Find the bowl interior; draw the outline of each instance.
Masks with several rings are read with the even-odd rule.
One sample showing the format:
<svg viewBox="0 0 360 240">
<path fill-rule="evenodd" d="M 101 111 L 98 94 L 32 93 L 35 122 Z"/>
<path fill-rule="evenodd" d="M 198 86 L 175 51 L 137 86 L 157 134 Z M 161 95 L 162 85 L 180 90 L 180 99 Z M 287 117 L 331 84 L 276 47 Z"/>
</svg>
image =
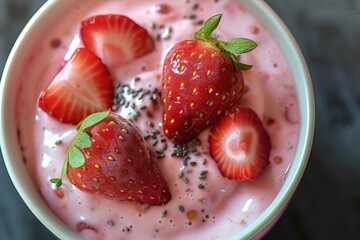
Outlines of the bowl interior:
<svg viewBox="0 0 360 240">
<path fill-rule="evenodd" d="M 66 9 L 73 5 L 73 1 L 47 1 L 26 26 L 16 42 L 10 54 L 4 70 L 1 82 L 1 128 L 3 132 L 1 136 L 2 151 L 5 163 L 10 176 L 18 192 L 27 205 L 40 221 L 57 236 L 63 239 L 74 239 L 78 238 L 66 225 L 53 214 L 33 184 L 24 164 L 17 136 L 17 130 L 15 118 L 15 112 L 16 98 L 21 77 L 20 69 L 25 65 L 24 60 L 38 42 L 36 36 L 40 37 L 53 22 L 57 20 Z M 271 204 L 259 218 L 237 235 L 233 239 L 248 239 L 265 233 L 270 223 L 276 220 L 292 196 L 304 172 L 311 149 L 314 127 L 314 98 L 310 76 L 302 54 L 296 42 L 285 25 L 272 9 L 263 1 L 237 0 L 262 21 L 269 31 L 279 44 L 292 70 L 296 84 L 301 121 L 299 143 L 295 157 L 284 184 L 279 193 Z"/>
</svg>

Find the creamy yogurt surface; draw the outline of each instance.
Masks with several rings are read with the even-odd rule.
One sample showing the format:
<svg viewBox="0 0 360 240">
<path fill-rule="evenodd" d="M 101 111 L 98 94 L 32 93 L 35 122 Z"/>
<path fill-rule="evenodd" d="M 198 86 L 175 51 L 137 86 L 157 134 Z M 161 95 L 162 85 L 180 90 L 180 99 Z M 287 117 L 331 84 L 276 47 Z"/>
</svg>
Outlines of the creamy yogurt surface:
<svg viewBox="0 0 360 240">
<path fill-rule="evenodd" d="M 296 151 L 300 126 L 296 90 L 291 70 L 278 45 L 260 21 L 247 10 L 234 0 L 213 0 L 209 1 L 183 0 L 166 1 L 156 0 L 84 0 L 74 2 L 72 8 L 64 12 L 54 28 L 48 29 L 40 39 L 38 46 L 27 59 L 23 72 L 22 84 L 19 91 L 17 114 L 20 141 L 25 163 L 38 189 L 52 210 L 67 224 L 84 239 L 188 239 L 189 237 L 201 239 L 228 239 L 250 225 L 270 204 L 283 184 Z M 76 135 L 76 126 L 61 123 L 50 117 L 37 106 L 37 100 L 41 91 L 49 84 L 65 60 L 69 59 L 75 49 L 83 46 L 79 33 L 81 21 L 96 14 L 119 14 L 126 15 L 145 28 L 154 39 L 156 49 L 149 54 L 133 61 L 125 66 L 109 68 L 116 84 L 116 93 L 113 110 L 126 118 L 131 119 L 142 132 L 157 157 L 157 162 L 171 191 L 172 200 L 164 206 L 147 207 L 133 202 L 109 200 L 87 194 L 74 187 L 65 176 L 62 187 L 58 188 L 48 180 L 59 176 L 69 146 Z M 271 140 L 270 163 L 261 177 L 253 182 L 243 182 L 231 181 L 223 177 L 209 154 L 208 137 L 210 129 L 202 132 L 196 141 L 192 141 L 185 150 L 168 141 L 163 132 L 162 125 L 161 81 L 162 71 L 162 61 L 169 50 L 176 42 L 193 38 L 193 34 L 201 27 L 206 19 L 220 13 L 224 15 L 215 33 L 222 41 L 238 37 L 250 38 L 258 43 L 258 47 L 253 51 L 241 56 L 241 61 L 254 66 L 251 70 L 243 72 L 245 84 L 247 90 L 239 104 L 252 108 L 259 115 Z"/>
</svg>

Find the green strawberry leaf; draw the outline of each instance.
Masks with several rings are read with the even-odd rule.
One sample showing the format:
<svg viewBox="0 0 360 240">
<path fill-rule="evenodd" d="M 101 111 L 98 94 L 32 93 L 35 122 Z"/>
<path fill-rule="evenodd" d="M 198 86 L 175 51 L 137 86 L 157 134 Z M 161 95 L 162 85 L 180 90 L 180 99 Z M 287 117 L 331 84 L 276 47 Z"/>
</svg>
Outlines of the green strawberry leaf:
<svg viewBox="0 0 360 240">
<path fill-rule="evenodd" d="M 81 132 L 79 132 L 77 137 L 74 142 L 74 146 L 76 147 L 83 148 L 87 148 L 91 146 L 91 142 L 89 132 L 83 131 Z"/>
<path fill-rule="evenodd" d="M 240 54 L 249 52 L 253 50 L 257 47 L 257 43 L 249 39 L 243 38 L 237 38 L 227 41 L 223 46 L 223 48 L 227 51 L 233 54 Z"/>
<path fill-rule="evenodd" d="M 243 70 L 249 70 L 254 66 L 252 65 L 244 64 L 240 62 L 236 63 L 235 63 L 238 69 Z"/>
<path fill-rule="evenodd" d="M 50 181 L 51 183 L 55 183 L 56 185 L 56 187 L 60 187 L 62 184 L 62 179 L 60 178 L 54 178 L 50 179 Z"/>
<path fill-rule="evenodd" d="M 240 62 L 238 58 L 233 54 L 231 54 L 231 57 L 234 63 L 237 68 L 237 69 L 242 70 L 249 70 L 254 66 L 250 65 L 244 64 Z"/>
<path fill-rule="evenodd" d="M 69 150 L 68 153 L 68 160 L 70 165 L 74 168 L 78 168 L 82 166 L 85 162 L 85 158 L 81 151 L 76 147 L 77 146 L 72 145 Z"/>
<path fill-rule="evenodd" d="M 195 33 L 195 39 L 199 39 L 206 40 L 216 39 L 216 37 L 212 35 L 212 34 L 217 27 L 221 19 L 222 15 L 223 14 L 218 14 L 213 16 L 206 21 L 204 25 L 199 31 Z"/>
<path fill-rule="evenodd" d="M 110 114 L 110 110 L 107 111 L 94 113 L 85 118 L 81 124 L 80 129 L 85 129 L 96 124 L 104 119 Z"/>
<path fill-rule="evenodd" d="M 85 162 L 85 158 L 81 151 L 80 152 L 79 148 L 86 148 L 91 146 L 91 139 L 90 139 L 92 135 L 90 132 L 85 130 L 85 129 L 94 125 L 100 122 L 106 118 L 110 113 L 110 109 L 106 111 L 94 113 L 85 118 L 82 122 L 80 126 L 78 134 L 76 138 L 70 147 L 69 151 L 68 152 L 68 159 L 69 163 L 73 168 L 77 168 L 82 166 Z"/>
<path fill-rule="evenodd" d="M 93 136 L 91 132 L 86 130 L 83 130 L 85 134 L 86 133 L 90 138 Z"/>
<path fill-rule="evenodd" d="M 205 22 L 204 26 L 195 33 L 194 38 L 198 40 L 202 40 L 210 44 L 215 48 L 219 49 L 219 51 L 224 52 L 228 52 L 231 56 L 231 57 L 238 70 L 248 70 L 252 68 L 252 65 L 242 64 L 239 60 L 235 55 L 237 55 L 249 52 L 253 50 L 257 47 L 257 43 L 249 39 L 245 38 L 238 38 L 232 39 L 226 42 L 217 39 L 213 33 L 219 24 L 220 20 L 221 20 L 222 14 L 218 14 L 210 18 Z"/>
</svg>

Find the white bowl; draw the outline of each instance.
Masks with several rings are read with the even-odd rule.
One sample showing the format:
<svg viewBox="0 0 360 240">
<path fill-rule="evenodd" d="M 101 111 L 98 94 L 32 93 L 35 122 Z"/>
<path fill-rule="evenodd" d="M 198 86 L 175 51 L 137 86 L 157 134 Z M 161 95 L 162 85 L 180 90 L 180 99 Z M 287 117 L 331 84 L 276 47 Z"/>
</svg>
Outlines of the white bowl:
<svg viewBox="0 0 360 240">
<path fill-rule="evenodd" d="M 30 20 L 18 38 L 8 58 L 1 81 L 1 119 L 0 123 L 2 131 L 1 142 L 3 157 L 9 174 L 18 192 L 29 208 L 40 221 L 53 233 L 61 239 L 78 239 L 79 237 L 52 212 L 33 184 L 24 164 L 17 136 L 17 130 L 15 118 L 15 112 L 16 98 L 20 81 L 21 68 L 24 64 L 24 56 L 30 53 L 31 47 L 36 43 L 33 37 L 43 33 L 51 22 L 59 16 L 70 4 L 75 4 L 71 1 L 47 1 Z M 288 29 L 274 11 L 263 1 L 257 1 L 239 0 L 239 2 L 260 19 L 278 43 L 292 69 L 297 89 L 299 108 L 301 120 L 299 143 L 295 157 L 282 188 L 268 208 L 251 224 L 232 239 L 258 239 L 268 231 L 282 214 L 298 185 L 306 167 L 312 144 L 314 130 L 315 106 L 311 79 L 307 67 L 299 47 Z"/>
</svg>

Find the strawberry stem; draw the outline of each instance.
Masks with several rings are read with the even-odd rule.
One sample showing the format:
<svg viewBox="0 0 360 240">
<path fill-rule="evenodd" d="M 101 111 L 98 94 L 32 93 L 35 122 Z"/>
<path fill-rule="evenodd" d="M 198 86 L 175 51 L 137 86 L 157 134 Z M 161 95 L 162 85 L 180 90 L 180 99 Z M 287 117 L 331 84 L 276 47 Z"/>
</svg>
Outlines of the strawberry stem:
<svg viewBox="0 0 360 240">
<path fill-rule="evenodd" d="M 55 183 L 56 185 L 56 187 L 60 187 L 62 184 L 62 179 L 64 178 L 67 171 L 68 165 L 68 157 L 67 157 L 64 162 L 63 166 L 62 167 L 61 173 L 59 178 L 54 178 L 50 179 L 51 184 L 52 183 Z"/>
<path fill-rule="evenodd" d="M 207 20 L 202 28 L 197 31 L 194 35 L 194 39 L 201 40 L 207 42 L 216 48 L 223 52 L 226 52 L 230 54 L 233 61 L 236 67 L 240 70 L 248 70 L 252 68 L 252 65 L 249 65 L 241 63 L 236 55 L 237 55 L 249 52 L 253 50 L 257 47 L 257 43 L 249 39 L 245 38 L 238 38 L 232 39 L 226 42 L 217 39 L 217 38 L 213 33 L 218 26 L 221 20 L 222 14 L 218 14 L 213 16 Z"/>
<path fill-rule="evenodd" d="M 213 32 L 217 27 L 221 19 L 222 15 L 223 14 L 217 14 L 207 20 L 202 28 L 197 32 L 194 34 L 195 39 L 208 41 L 215 40 L 216 40 L 216 37 L 212 34 Z"/>
</svg>

